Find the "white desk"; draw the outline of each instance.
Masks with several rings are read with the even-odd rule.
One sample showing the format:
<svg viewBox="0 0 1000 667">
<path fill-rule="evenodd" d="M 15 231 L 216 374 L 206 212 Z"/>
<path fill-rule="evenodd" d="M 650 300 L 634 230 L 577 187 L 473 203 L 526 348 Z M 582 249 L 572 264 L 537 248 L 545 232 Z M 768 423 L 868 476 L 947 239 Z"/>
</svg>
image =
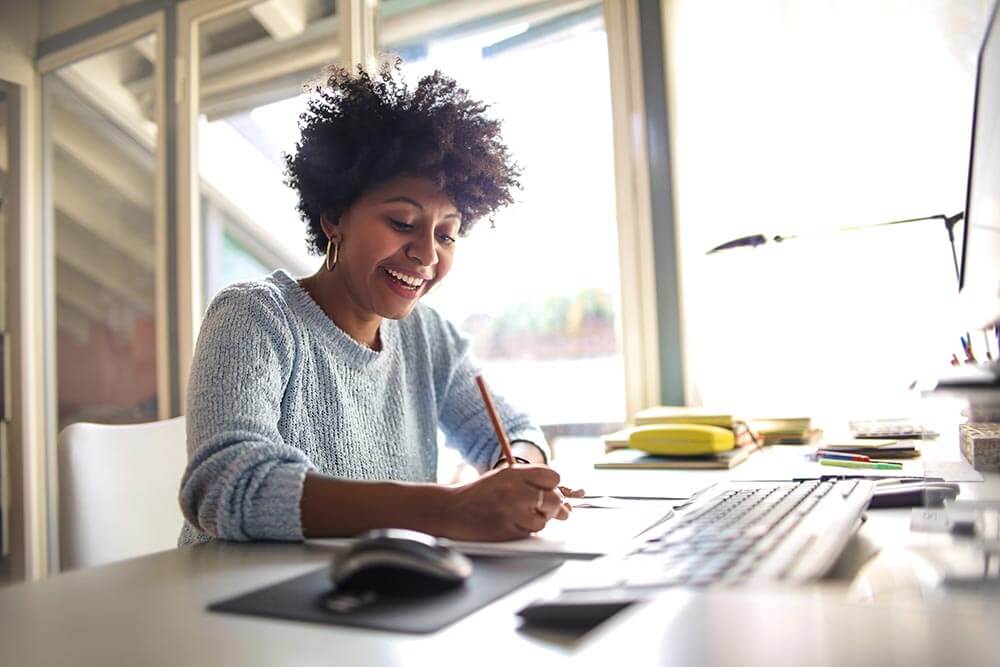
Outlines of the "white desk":
<svg viewBox="0 0 1000 667">
<path fill-rule="evenodd" d="M 805 588 L 700 592 L 673 591 L 650 603 L 630 608 L 583 637 L 521 629 L 513 612 L 552 587 L 543 578 L 433 635 L 413 636 L 206 612 L 210 603 L 301 574 L 326 563 L 330 552 L 318 547 L 298 544 L 268 545 L 213 544 L 161 553 L 112 565 L 67 573 L 36 584 L 22 584 L 0 589 L 0 665 L 240 665 L 435 665 L 503 664 L 523 667 L 568 663 L 605 665 L 700 664 L 831 664 L 948 664 L 953 665 L 1000 664 L 1000 588 L 942 592 L 922 589 L 921 565 L 911 552 L 952 538 L 908 533 L 909 510 L 874 510 L 837 567 L 845 572 L 877 549 L 882 554 L 867 564 L 852 588 L 847 581 L 830 581 Z M 990 474 L 985 484 L 963 484 L 963 497 L 1000 497 L 1000 475 Z M 869 591 L 874 591 L 874 601 L 862 600 Z"/>
</svg>

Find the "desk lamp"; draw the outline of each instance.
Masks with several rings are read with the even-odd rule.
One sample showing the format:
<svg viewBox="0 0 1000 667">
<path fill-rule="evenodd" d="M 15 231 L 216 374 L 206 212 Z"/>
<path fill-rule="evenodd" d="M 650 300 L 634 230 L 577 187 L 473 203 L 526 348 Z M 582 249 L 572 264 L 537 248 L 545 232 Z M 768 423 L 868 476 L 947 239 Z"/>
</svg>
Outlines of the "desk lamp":
<svg viewBox="0 0 1000 667">
<path fill-rule="evenodd" d="M 807 236 L 864 230 L 881 227 L 933 220 L 943 220 L 949 239 L 957 281 L 960 288 L 962 284 L 962 278 L 955 241 L 954 230 L 955 225 L 964 219 L 964 212 L 959 212 L 950 216 L 942 214 L 864 225 L 849 226 L 845 227 L 807 232 L 798 234 L 774 235 L 769 241 L 778 243 Z M 733 239 L 708 250 L 705 254 L 711 254 L 730 249 L 742 247 L 754 247 L 767 243 L 769 238 L 762 234 L 754 234 Z M 986 342 L 987 357 L 990 357 L 988 336 L 984 330 L 983 335 Z M 971 338 L 967 332 L 964 341 L 968 341 L 971 346 Z"/>
<path fill-rule="evenodd" d="M 961 276 L 953 229 L 957 223 L 963 220 L 964 212 L 959 212 L 953 215 L 938 214 L 929 216 L 905 219 L 866 225 L 852 226 L 794 234 L 776 235 L 770 238 L 771 242 L 778 243 L 807 236 L 864 230 L 881 227 L 933 220 L 943 220 L 950 242 L 955 270 L 957 279 L 961 282 Z M 705 254 L 711 254 L 730 249 L 742 247 L 755 247 L 766 243 L 770 240 L 764 234 L 753 234 L 728 241 L 708 250 Z"/>
</svg>

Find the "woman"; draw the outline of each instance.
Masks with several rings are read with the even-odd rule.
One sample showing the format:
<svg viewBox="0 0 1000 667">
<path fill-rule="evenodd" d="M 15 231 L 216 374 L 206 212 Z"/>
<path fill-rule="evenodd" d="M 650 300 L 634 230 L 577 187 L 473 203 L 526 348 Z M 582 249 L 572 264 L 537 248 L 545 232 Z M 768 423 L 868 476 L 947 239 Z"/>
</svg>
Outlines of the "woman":
<svg viewBox="0 0 1000 667">
<path fill-rule="evenodd" d="M 519 173 L 499 135 L 499 123 L 484 116 L 486 107 L 438 72 L 422 79 L 412 92 L 401 80 L 398 63 L 381 67 L 378 78 L 333 68 L 327 81 L 311 90 L 295 154 L 286 158 L 289 185 L 297 191 L 311 249 L 325 258 L 315 275 L 296 280 L 280 269 L 262 281 L 233 285 L 219 293 L 207 311 L 198 340 L 189 384 L 188 427 L 189 464 L 182 481 L 180 500 L 186 519 L 181 544 L 217 538 L 236 540 L 282 540 L 351 535 L 376 527 L 408 528 L 455 539 L 502 540 L 523 537 L 568 513 L 540 431 L 501 398 L 495 402 L 522 465 L 506 467 L 476 384 L 468 341 L 419 299 L 447 276 L 458 242 L 478 219 L 510 203 Z M 439 427 L 483 476 L 463 486 L 435 485 Z"/>
</svg>

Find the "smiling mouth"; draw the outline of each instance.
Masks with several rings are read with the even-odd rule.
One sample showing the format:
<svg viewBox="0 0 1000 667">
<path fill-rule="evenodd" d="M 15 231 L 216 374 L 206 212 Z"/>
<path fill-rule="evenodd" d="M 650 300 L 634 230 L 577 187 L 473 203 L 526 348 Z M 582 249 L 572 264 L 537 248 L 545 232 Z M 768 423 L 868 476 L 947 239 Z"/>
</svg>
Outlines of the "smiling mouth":
<svg viewBox="0 0 1000 667">
<path fill-rule="evenodd" d="M 383 267 L 384 271 L 395 284 L 406 290 L 414 292 L 418 291 L 426 282 L 424 279 L 412 276 L 387 268 Z"/>
</svg>

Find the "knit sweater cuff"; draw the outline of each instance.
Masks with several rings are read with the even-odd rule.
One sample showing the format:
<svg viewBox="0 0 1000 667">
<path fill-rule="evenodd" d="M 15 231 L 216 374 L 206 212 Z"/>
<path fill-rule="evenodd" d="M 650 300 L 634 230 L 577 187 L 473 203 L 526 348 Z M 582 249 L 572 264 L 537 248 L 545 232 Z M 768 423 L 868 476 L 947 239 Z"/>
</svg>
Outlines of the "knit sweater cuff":
<svg viewBox="0 0 1000 667">
<path fill-rule="evenodd" d="M 301 500 L 305 475 L 308 469 L 307 464 L 289 463 L 278 466 L 271 470 L 254 495 L 252 509 L 245 514 L 244 533 L 252 539 L 260 539 L 286 541 L 300 541 L 304 540 L 301 518 Z"/>
<path fill-rule="evenodd" d="M 538 447 L 542 452 L 547 463 L 551 463 L 551 451 L 543 433 L 539 430 L 535 429 L 527 429 L 521 431 L 510 433 L 508 437 L 512 444 L 516 441 L 522 441 L 530 443 Z"/>
</svg>

